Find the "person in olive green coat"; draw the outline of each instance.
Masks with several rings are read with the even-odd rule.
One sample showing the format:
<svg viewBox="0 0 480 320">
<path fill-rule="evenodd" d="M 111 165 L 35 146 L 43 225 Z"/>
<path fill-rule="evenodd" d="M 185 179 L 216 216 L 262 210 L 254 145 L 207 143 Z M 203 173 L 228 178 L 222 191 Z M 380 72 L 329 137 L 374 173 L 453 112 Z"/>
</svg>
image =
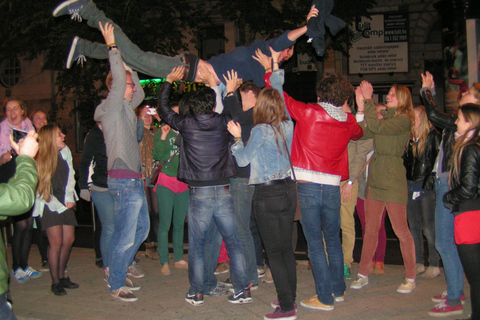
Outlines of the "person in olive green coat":
<svg viewBox="0 0 480 320">
<path fill-rule="evenodd" d="M 10 138 L 12 146 L 19 156 L 16 159 L 17 166 L 15 175 L 6 183 L 0 184 L 0 220 L 4 220 L 9 216 L 13 216 L 22 214 L 30 209 L 33 205 L 35 198 L 35 191 L 38 179 L 35 160 L 32 158 L 36 155 L 38 148 L 38 144 L 36 140 L 37 135 L 32 129 L 25 138 L 17 144 Z M 0 319 L 16 319 L 12 311 L 11 304 L 7 301 L 8 293 L 8 284 L 9 270 L 6 260 L 5 246 L 2 237 L 0 237 Z"/>
<path fill-rule="evenodd" d="M 374 138 L 374 152 L 369 167 L 365 204 L 366 222 L 366 228 L 358 277 L 350 286 L 354 289 L 359 289 L 368 284 L 368 277 L 370 266 L 378 241 L 378 233 L 384 208 L 386 208 L 394 230 L 400 241 L 400 245 L 406 271 L 405 278 L 402 284 L 398 287 L 397 292 L 402 293 L 410 293 L 415 287 L 416 272 L 415 267 L 415 252 L 413 239 L 409 230 L 407 222 L 406 206 L 408 193 L 407 188 L 406 173 L 402 157 L 411 134 L 412 123 L 414 116 L 410 91 L 405 86 L 393 85 L 387 96 L 387 108 L 383 119 L 378 119 L 375 110 L 375 106 L 372 100 L 373 88 L 371 84 L 363 80 L 356 92 L 359 111 L 365 108 L 364 135 L 362 139 Z"/>
</svg>

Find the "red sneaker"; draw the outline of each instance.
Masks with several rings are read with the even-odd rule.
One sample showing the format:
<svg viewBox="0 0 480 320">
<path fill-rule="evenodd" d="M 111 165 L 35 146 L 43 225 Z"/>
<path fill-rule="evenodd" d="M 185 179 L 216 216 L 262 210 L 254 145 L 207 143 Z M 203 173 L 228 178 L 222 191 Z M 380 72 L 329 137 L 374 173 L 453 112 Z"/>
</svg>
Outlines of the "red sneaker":
<svg viewBox="0 0 480 320">
<path fill-rule="evenodd" d="M 448 295 L 447 296 L 447 291 L 444 291 L 441 295 L 437 295 L 432 297 L 432 301 L 436 303 L 444 302 L 447 301 Z M 460 296 L 460 300 L 462 305 L 465 304 L 466 299 L 464 294 Z"/>
<path fill-rule="evenodd" d="M 461 303 L 457 306 L 451 306 L 446 302 L 440 302 L 433 308 L 429 310 L 428 314 L 431 316 L 438 317 L 444 317 L 454 315 L 459 315 L 463 313 L 463 307 Z"/>
</svg>

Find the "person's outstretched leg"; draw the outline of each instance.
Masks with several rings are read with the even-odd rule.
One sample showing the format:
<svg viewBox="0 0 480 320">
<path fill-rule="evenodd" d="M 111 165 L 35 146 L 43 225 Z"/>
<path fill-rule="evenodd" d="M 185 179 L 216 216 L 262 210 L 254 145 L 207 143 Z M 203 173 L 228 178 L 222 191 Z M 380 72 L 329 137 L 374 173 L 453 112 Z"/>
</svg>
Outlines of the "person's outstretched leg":
<svg viewBox="0 0 480 320">
<path fill-rule="evenodd" d="M 77 16 L 79 21 L 85 19 L 90 27 L 99 28 L 99 22 L 103 25 L 108 22 L 114 26 L 115 40 L 116 45 L 122 53 L 122 57 L 128 65 L 137 71 L 156 77 L 166 77 L 174 67 L 181 65 L 186 67 L 186 81 L 194 81 L 198 62 L 198 57 L 190 54 L 182 54 L 172 57 L 166 56 L 151 52 L 144 52 L 139 47 L 132 43 L 119 26 L 105 16 L 104 12 L 98 9 L 94 2 L 85 0 L 70 0 L 62 2 L 52 13 L 56 17 L 67 14 L 72 14 L 72 19 Z M 89 57 L 89 51 L 95 51 L 97 56 L 90 56 L 99 59 L 108 59 L 108 49 L 106 44 L 95 44 L 93 49 L 86 48 L 83 52 L 78 47 L 78 52 L 83 54 Z M 83 45 L 90 45 L 92 42 L 87 42 Z"/>
</svg>

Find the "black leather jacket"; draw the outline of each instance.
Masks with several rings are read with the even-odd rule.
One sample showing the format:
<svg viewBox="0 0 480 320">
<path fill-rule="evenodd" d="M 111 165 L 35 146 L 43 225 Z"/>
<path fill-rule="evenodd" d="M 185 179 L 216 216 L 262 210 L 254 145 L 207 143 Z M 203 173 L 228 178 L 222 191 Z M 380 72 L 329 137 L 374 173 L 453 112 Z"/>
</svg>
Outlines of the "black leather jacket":
<svg viewBox="0 0 480 320">
<path fill-rule="evenodd" d="M 459 180 L 452 179 L 450 189 L 443 197 L 443 200 L 446 207 L 451 208 L 452 212 L 456 215 L 464 212 L 480 210 L 480 145 L 476 144 L 465 146 L 462 156 L 460 174 Z"/>
<path fill-rule="evenodd" d="M 440 133 L 434 128 L 432 128 L 429 133 L 426 140 L 424 151 L 421 157 L 413 154 L 413 139 L 411 139 L 403 157 L 407 180 L 416 181 L 423 181 L 422 189 L 429 191 L 434 190 L 435 174 L 431 172 L 434 168 L 435 161 L 437 156 L 441 138 Z"/>
<path fill-rule="evenodd" d="M 229 149 L 230 135 L 227 129 L 227 123 L 231 118 L 223 114 L 214 113 L 210 114 L 193 115 L 189 114 L 185 115 L 180 115 L 174 112 L 169 106 L 169 98 L 172 84 L 168 82 L 164 82 L 159 92 L 159 100 L 158 113 L 163 120 L 173 128 L 181 133 L 182 137 L 179 156 L 179 166 L 177 178 L 192 185 L 211 185 L 222 184 L 221 181 L 225 181 L 228 185 L 228 178 L 237 174 L 232 154 Z M 192 182 L 208 182 L 205 184 Z"/>
<path fill-rule="evenodd" d="M 440 129 L 443 129 L 442 136 L 443 148 L 444 156 L 444 160 L 442 164 L 442 172 L 447 172 L 450 168 L 450 160 L 452 153 L 452 147 L 455 140 L 454 134 L 456 131 L 456 127 L 455 122 L 457 117 L 439 111 L 431 93 L 428 89 L 423 94 L 422 98 L 423 102 L 428 118 L 434 126 Z"/>
</svg>

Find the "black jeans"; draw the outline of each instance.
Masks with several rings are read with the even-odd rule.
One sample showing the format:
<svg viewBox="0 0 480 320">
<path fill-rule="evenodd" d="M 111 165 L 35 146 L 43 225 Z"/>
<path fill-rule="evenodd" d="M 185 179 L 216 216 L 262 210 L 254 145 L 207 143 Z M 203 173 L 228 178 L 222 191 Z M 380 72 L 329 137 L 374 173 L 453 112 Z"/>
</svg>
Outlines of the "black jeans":
<svg viewBox="0 0 480 320">
<path fill-rule="evenodd" d="M 287 184 L 277 184 L 265 186 L 257 185 L 255 189 L 253 201 L 253 207 L 258 229 L 264 245 L 277 292 L 278 298 L 282 312 L 286 312 L 293 310 L 296 297 L 296 285 L 297 285 L 295 256 L 292 247 L 292 230 L 297 201 L 297 194 L 294 182 L 290 180 Z"/>
<path fill-rule="evenodd" d="M 470 285 L 471 304 L 472 308 L 471 319 L 474 320 L 480 320 L 480 273 L 478 272 L 480 268 L 480 243 L 476 244 L 465 244 L 457 245 L 458 251 L 463 267 L 465 274 Z"/>
</svg>

